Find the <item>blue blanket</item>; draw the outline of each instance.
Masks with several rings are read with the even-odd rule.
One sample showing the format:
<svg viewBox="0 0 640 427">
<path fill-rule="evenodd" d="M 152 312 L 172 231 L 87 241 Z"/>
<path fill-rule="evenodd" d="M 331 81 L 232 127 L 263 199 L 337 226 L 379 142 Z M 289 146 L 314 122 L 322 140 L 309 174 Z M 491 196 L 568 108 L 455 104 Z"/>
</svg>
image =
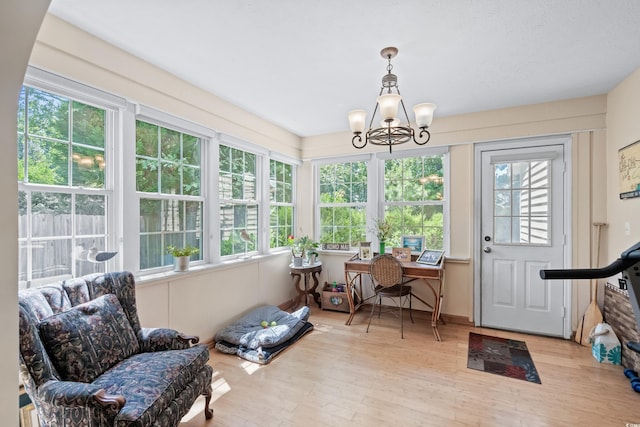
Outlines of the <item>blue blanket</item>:
<svg viewBox="0 0 640 427">
<path fill-rule="evenodd" d="M 256 363 L 267 364 L 278 354 L 296 341 L 302 336 L 313 329 L 313 325 L 307 321 L 309 316 L 309 308 L 305 306 L 293 313 L 288 313 L 274 306 L 266 305 L 257 308 L 243 316 L 235 322 L 227 326 L 217 333 L 214 338 L 216 349 L 224 353 L 237 355 L 245 359 Z M 267 327 L 263 326 L 266 321 Z"/>
</svg>

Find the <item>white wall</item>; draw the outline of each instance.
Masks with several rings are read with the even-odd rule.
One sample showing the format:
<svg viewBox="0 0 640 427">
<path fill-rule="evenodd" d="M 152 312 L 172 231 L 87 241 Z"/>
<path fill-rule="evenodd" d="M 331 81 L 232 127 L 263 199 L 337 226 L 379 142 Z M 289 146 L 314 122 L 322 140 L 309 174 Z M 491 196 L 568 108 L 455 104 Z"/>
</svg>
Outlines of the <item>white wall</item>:
<svg viewBox="0 0 640 427">
<path fill-rule="evenodd" d="M 49 5 L 49 0 L 33 0 L 27 1 L 10 0 L 0 3 L 0 53 L 0 139 L 4 156 L 0 156 L 0 174 L 4 183 L 0 188 L 0 198 L 3 202 L 0 207 L 0 240 L 6 243 L 0 262 L 3 284 L 0 288 L 0 324 L 2 324 L 2 352 L 0 358 L 0 417 L 2 425 L 11 426 L 18 426 L 18 372 L 17 368 L 18 354 L 18 329 L 17 288 L 18 263 L 16 247 L 18 233 L 17 208 L 17 185 L 16 144 L 17 98 L 24 76 L 29 56 L 42 19 Z"/>
</svg>

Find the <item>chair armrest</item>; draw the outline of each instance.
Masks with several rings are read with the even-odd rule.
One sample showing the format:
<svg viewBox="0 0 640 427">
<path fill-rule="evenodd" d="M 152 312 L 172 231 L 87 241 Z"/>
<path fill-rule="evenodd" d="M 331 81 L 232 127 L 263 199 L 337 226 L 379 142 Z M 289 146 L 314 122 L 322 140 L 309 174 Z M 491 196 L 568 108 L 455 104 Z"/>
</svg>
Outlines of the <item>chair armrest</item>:
<svg viewBox="0 0 640 427">
<path fill-rule="evenodd" d="M 108 412 L 117 413 L 126 403 L 124 396 L 107 394 L 105 390 L 96 385 L 79 382 L 50 380 L 38 387 L 37 391 L 39 399 L 43 400 L 53 406 L 73 408 L 71 407 L 78 407 L 99 406 Z"/>
<path fill-rule="evenodd" d="M 185 349 L 199 342 L 199 337 L 186 335 L 172 329 L 162 328 L 141 328 L 140 335 L 141 351 L 146 352 Z"/>
</svg>

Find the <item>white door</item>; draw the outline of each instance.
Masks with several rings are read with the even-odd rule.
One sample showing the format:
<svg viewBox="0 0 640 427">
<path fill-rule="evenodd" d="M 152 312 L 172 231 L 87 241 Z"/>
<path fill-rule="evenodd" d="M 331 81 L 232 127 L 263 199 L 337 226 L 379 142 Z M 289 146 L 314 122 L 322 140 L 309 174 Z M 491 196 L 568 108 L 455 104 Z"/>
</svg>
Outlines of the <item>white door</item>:
<svg viewBox="0 0 640 427">
<path fill-rule="evenodd" d="M 555 336 L 565 336 L 565 306 L 564 287 L 562 281 L 543 281 L 539 274 L 540 269 L 563 268 L 565 231 L 564 226 L 564 146 L 560 144 L 521 148 L 493 149 L 489 151 L 481 151 L 481 184 L 480 288 L 481 298 L 480 321 L 481 326 Z"/>
</svg>

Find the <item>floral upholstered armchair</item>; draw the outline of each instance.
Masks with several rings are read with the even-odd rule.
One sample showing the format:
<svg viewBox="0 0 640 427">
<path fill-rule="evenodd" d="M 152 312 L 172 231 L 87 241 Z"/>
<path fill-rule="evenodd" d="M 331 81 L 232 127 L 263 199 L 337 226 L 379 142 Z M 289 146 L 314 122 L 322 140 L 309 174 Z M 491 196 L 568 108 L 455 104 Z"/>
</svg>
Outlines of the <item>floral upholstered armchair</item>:
<svg viewBox="0 0 640 427">
<path fill-rule="evenodd" d="M 50 285 L 19 291 L 20 371 L 26 390 L 34 404 L 42 426 L 177 426 L 198 396 L 202 394 L 206 397 L 204 415 L 208 420 L 214 413 L 209 407 L 211 396 L 212 367 L 207 364 L 209 353 L 206 345 L 196 344 L 199 338 L 185 336 L 171 329 L 141 328 L 136 308 L 134 276 L 127 272 L 95 274 Z"/>
</svg>

